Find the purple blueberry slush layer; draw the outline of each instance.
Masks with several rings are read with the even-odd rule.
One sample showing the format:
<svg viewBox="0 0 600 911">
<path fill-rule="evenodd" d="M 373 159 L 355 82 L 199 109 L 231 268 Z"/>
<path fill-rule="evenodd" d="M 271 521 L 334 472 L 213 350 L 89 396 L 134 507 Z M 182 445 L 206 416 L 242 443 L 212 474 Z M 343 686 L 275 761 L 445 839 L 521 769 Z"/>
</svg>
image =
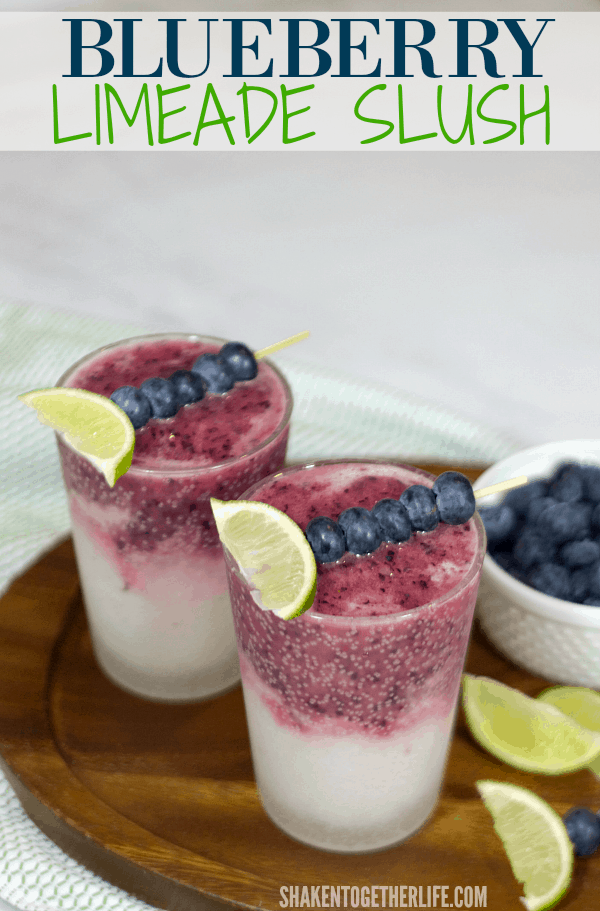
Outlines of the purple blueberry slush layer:
<svg viewBox="0 0 600 911">
<path fill-rule="evenodd" d="M 285 392 L 274 371 L 265 362 L 259 362 L 258 376 L 253 380 L 236 383 L 230 391 L 222 395 L 208 394 L 199 402 L 181 408 L 172 419 L 151 419 L 147 425 L 136 432 L 136 443 L 132 465 L 137 468 L 162 469 L 172 467 L 173 462 L 184 463 L 180 467 L 212 466 L 229 459 L 239 457 L 250 451 L 273 434 L 283 419 L 287 404 Z M 219 352 L 219 345 L 187 341 L 160 341 L 154 340 L 109 351 L 80 368 L 69 378 L 68 385 L 109 397 L 119 387 L 125 385 L 139 386 L 150 377 L 167 378 L 178 369 L 189 370 L 199 355 Z"/>
<path fill-rule="evenodd" d="M 318 588 L 313 610 L 327 615 L 377 616 L 407 611 L 441 597 L 459 582 L 473 562 L 477 545 L 473 524 L 452 526 L 441 523 L 433 532 L 413 534 L 410 540 L 399 545 L 384 544 L 369 556 L 360 558 L 347 552 L 338 563 L 318 565 Z M 304 530 L 311 519 L 323 514 L 335 520 L 349 506 L 358 506 L 370 509 L 380 500 L 386 498 L 397 499 L 411 483 L 424 483 L 423 476 L 406 481 L 397 476 L 377 475 L 367 469 L 363 473 L 354 468 L 344 477 L 331 480 L 331 469 L 311 470 L 312 481 L 308 483 L 306 476 L 286 476 L 264 488 L 254 498 L 268 502 L 288 515 Z"/>
<path fill-rule="evenodd" d="M 289 424 L 276 433 L 284 418 L 288 401 L 285 386 L 270 365 L 261 362 L 257 379 L 237 384 L 225 395 L 208 394 L 200 402 L 181 408 L 174 418 L 151 421 L 137 433 L 132 467 L 111 489 L 92 465 L 59 440 L 65 485 L 71 496 L 72 515 L 117 565 L 125 579 L 128 561 L 135 556 L 171 553 L 178 559 L 186 559 L 207 548 L 220 547 L 209 498 L 235 499 L 256 482 L 281 467 L 285 457 Z M 176 369 L 188 369 L 200 353 L 219 350 L 219 346 L 193 340 L 154 340 L 112 348 L 73 371 L 66 384 L 108 396 L 121 385 L 138 385 L 151 376 L 169 377 Z"/>
<path fill-rule="evenodd" d="M 248 587 L 238 574 L 230 573 L 230 590 L 242 667 L 251 666 L 262 698 L 279 724 L 306 731 L 319 727 L 340 732 L 359 729 L 371 735 L 387 736 L 393 732 L 409 729 L 431 717 L 446 718 L 453 710 L 469 638 L 479 575 L 471 571 L 475 560 L 481 560 L 481 538 L 474 520 L 459 527 L 440 525 L 434 532 L 415 534 L 406 544 L 383 544 L 374 554 L 361 557 L 346 555 L 338 563 L 318 566 L 317 596 L 311 610 L 297 619 L 284 621 L 255 605 Z M 253 498 L 273 505 L 290 515 L 302 528 L 317 514 L 335 518 L 348 506 L 372 507 L 380 498 L 397 496 L 412 483 L 432 484 L 430 477 L 389 465 L 375 468 L 370 463 L 343 469 L 334 464 L 285 474 L 254 491 Z M 456 588 L 470 574 L 468 585 Z"/>
</svg>

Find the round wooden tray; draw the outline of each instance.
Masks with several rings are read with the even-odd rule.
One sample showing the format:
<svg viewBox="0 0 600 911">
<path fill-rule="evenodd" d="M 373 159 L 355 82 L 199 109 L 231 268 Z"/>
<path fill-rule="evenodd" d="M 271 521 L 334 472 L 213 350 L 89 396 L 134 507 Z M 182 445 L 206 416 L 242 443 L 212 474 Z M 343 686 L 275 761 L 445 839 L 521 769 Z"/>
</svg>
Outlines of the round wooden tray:
<svg viewBox="0 0 600 911">
<path fill-rule="evenodd" d="M 282 885 L 423 886 L 422 902 L 428 885 L 462 886 L 487 887 L 487 907 L 499 911 L 522 910 L 521 892 L 474 784 L 481 777 L 509 781 L 534 790 L 561 813 L 574 805 L 600 806 L 600 783 L 587 771 L 556 778 L 521 773 L 495 760 L 474 743 L 459 716 L 441 800 L 431 821 L 406 844 L 377 854 L 356 857 L 328 854 L 300 845 L 283 835 L 263 813 L 255 786 L 240 688 L 205 704 L 168 706 L 142 701 L 117 689 L 98 670 L 91 650 L 71 543 L 67 540 L 26 572 L 0 601 L 0 749 L 3 767 L 31 819 L 70 855 L 112 883 L 167 911 L 194 911 L 231 906 L 279 910 Z M 547 683 L 506 662 L 475 629 L 466 666 L 471 673 L 490 675 L 535 696 Z M 597 906 L 600 889 L 600 856 L 576 861 L 575 881 L 559 908 L 586 911 Z M 463 468 L 473 479 L 480 472 Z"/>
</svg>

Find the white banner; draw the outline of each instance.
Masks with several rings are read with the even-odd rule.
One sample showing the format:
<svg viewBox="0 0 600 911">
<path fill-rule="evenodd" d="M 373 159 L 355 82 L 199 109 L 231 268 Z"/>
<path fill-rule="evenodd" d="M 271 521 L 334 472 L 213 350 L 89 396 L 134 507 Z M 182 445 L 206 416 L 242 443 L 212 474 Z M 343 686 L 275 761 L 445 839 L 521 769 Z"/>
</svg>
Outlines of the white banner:
<svg viewBox="0 0 600 911">
<path fill-rule="evenodd" d="M 551 151 L 600 149 L 600 13 L 379 13 L 330 14 L 310 12 L 279 15 L 272 13 L 85 13 L 0 13 L 0 150 L 296 151 Z"/>
</svg>

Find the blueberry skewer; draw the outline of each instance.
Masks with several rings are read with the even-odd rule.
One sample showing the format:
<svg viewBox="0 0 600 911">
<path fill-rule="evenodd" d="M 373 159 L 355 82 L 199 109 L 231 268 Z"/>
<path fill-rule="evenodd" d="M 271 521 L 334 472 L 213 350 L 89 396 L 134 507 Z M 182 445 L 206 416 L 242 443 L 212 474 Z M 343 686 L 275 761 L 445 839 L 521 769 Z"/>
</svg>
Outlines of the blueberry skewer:
<svg viewBox="0 0 600 911">
<path fill-rule="evenodd" d="M 257 362 L 268 355 L 308 337 L 310 331 L 304 331 L 253 353 L 244 343 L 227 342 L 218 353 L 205 353 L 197 358 L 190 370 L 177 370 L 167 379 L 155 377 L 145 380 L 139 388 L 128 385 L 120 387 L 109 396 L 129 417 L 135 430 L 140 429 L 152 418 L 171 418 L 182 406 L 202 400 L 206 393 L 225 394 L 238 382 L 251 380 L 256 377 L 258 370 Z"/>
<path fill-rule="evenodd" d="M 326 516 L 316 517 L 308 523 L 305 533 L 318 563 L 337 562 L 346 551 L 359 556 L 371 553 L 383 542 L 400 543 L 409 539 L 413 532 L 427 533 L 434 530 L 441 521 L 447 524 L 460 525 L 468 521 L 475 512 L 476 500 L 491 494 L 525 485 L 529 481 L 524 475 L 474 491 L 468 479 L 459 472 L 447 471 L 438 477 L 431 488 L 421 485 L 412 485 L 405 489 L 398 500 L 389 498 L 379 501 L 370 511 L 359 507 L 350 507 L 341 514 L 337 522 Z"/>
</svg>

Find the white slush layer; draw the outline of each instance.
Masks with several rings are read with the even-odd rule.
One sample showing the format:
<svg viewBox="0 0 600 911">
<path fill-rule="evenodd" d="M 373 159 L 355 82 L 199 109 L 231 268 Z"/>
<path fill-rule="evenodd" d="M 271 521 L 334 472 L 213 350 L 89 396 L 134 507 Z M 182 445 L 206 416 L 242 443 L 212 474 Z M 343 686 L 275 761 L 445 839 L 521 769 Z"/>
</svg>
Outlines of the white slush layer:
<svg viewBox="0 0 600 911">
<path fill-rule="evenodd" d="M 301 733 L 279 724 L 245 674 L 244 695 L 255 775 L 264 808 L 275 823 L 293 838 L 319 848 L 340 853 L 368 852 L 383 849 L 407 839 L 423 825 L 435 807 L 441 786 L 454 717 L 426 719 L 412 728 L 389 737 L 375 739 L 357 733 L 337 736 Z"/>
<path fill-rule="evenodd" d="M 239 666 L 224 568 L 210 548 L 204 561 L 201 554 L 191 562 L 188 556 L 178 559 L 176 552 L 158 566 L 155 554 L 140 555 L 138 562 L 144 577 L 143 589 L 128 586 L 109 560 L 77 522 L 73 521 L 72 532 L 94 651 L 100 665 L 109 678 L 123 688 L 148 699 L 176 702 L 201 699 L 224 691 L 239 682 Z"/>
</svg>

